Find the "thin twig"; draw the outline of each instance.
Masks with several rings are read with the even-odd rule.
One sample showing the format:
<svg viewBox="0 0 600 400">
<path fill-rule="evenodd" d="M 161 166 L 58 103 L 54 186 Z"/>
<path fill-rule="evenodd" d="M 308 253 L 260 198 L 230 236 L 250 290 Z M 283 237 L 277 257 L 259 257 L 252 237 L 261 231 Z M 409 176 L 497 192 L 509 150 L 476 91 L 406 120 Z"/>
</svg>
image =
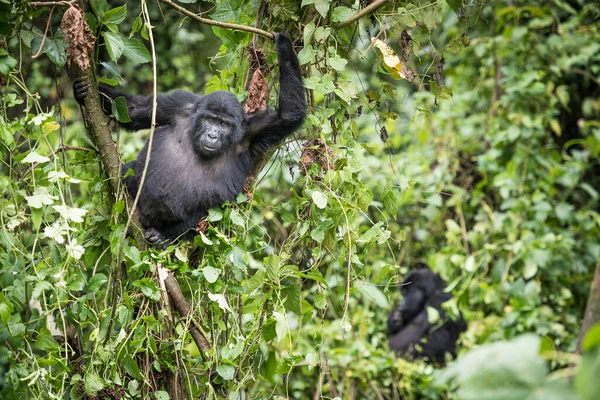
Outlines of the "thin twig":
<svg viewBox="0 0 600 400">
<path fill-rule="evenodd" d="M 42 39 L 40 46 L 36 54 L 32 56 L 32 60 L 38 57 L 42 52 L 44 46 L 48 31 L 51 20 L 52 14 L 54 10 L 54 6 L 50 11 L 48 19 Z"/>
<path fill-rule="evenodd" d="M 358 20 L 368 14 L 373 12 L 383 5 L 389 1 L 387 0 L 377 0 L 359 11 L 351 17 L 343 21 L 338 24 L 333 26 L 336 29 L 340 29 Z"/>
<path fill-rule="evenodd" d="M 55 6 L 70 6 L 76 2 L 78 0 L 66 0 L 64 1 L 57 1 L 37 2 L 33 2 L 29 3 L 30 5 L 34 7 Z"/>
<path fill-rule="evenodd" d="M 111 315 L 108 332 L 110 332 L 110 328 L 115 317 L 118 299 L 117 293 L 121 285 L 122 266 L 121 265 L 123 258 L 125 240 L 135 212 L 144 185 L 151 156 L 151 152 L 153 143 L 153 138 L 156 125 L 157 91 L 156 55 L 151 24 L 148 13 L 146 3 L 142 2 L 142 12 L 144 16 L 144 21 L 148 28 L 148 32 L 151 49 L 151 53 L 153 80 L 151 123 L 147 150 L 144 167 L 140 179 L 139 186 L 132 205 L 128 213 L 127 221 L 120 241 L 119 252 L 117 258 L 117 267 L 115 279 L 115 284 L 113 288 L 113 293 Z"/>
<path fill-rule="evenodd" d="M 174 3 L 170 0 L 161 0 L 161 2 L 177 10 L 183 14 L 201 23 L 214 26 L 231 29 L 245 31 L 254 33 L 262 35 L 268 38 L 274 39 L 274 35 L 272 33 L 253 27 L 242 25 L 217 21 L 201 17 L 186 9 Z"/>
</svg>

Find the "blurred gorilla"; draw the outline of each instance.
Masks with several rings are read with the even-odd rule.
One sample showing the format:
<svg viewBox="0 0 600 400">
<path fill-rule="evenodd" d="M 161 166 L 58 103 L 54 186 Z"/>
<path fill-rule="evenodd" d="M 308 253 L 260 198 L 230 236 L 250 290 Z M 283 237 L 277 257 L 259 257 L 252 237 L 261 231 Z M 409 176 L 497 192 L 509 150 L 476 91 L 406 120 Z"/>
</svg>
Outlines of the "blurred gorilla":
<svg viewBox="0 0 600 400">
<path fill-rule="evenodd" d="M 276 110 L 269 109 L 248 116 L 233 93 L 218 91 L 202 97 L 182 90 L 157 96 L 156 125 L 148 170 L 137 208 L 140 221 L 145 231 L 145 237 L 153 245 L 162 247 L 181 236 L 191 240 L 195 233 L 194 229 L 200 220 L 207 215 L 207 210 L 232 200 L 241 192 L 257 160 L 266 152 L 300 127 L 306 115 L 305 93 L 299 63 L 288 34 L 284 31 L 275 35 L 275 45 L 279 62 L 280 79 L 279 104 Z M 99 86 L 104 112 L 111 110 L 111 101 L 122 95 L 126 100 L 131 122 L 122 125 L 129 130 L 150 129 L 153 97 L 125 94 L 105 86 Z M 131 168 L 135 174 L 123 179 L 131 196 L 137 193 L 146 158 L 148 142 L 135 160 L 122 167 L 123 175 Z M 88 90 L 86 80 L 78 79 L 73 84 L 75 98 L 82 104 Z"/>
<path fill-rule="evenodd" d="M 395 307 L 389 315 L 387 323 L 390 348 L 400 355 L 414 359 L 423 358 L 442 363 L 445 359 L 445 353 L 449 352 L 452 356 L 456 356 L 455 346 L 460 333 L 466 330 L 467 325 L 462 318 L 457 321 L 450 320 L 441 305 L 452 297 L 449 293 L 444 292 L 445 282 L 425 266 L 411 273 L 400 288 L 403 298 L 399 306 Z M 434 323 L 428 322 L 427 307 L 432 307 L 439 312 L 440 319 Z"/>
</svg>

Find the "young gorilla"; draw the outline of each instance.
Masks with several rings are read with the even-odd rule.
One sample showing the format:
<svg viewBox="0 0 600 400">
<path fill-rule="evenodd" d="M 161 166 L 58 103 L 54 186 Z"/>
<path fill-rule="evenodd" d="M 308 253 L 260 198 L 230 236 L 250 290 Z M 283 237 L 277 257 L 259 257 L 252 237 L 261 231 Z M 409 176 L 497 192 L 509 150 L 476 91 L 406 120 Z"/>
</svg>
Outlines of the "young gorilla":
<svg viewBox="0 0 600 400">
<path fill-rule="evenodd" d="M 449 352 L 452 356 L 456 356 L 455 345 L 460 333 L 466 330 L 466 323 L 461 319 L 457 321 L 450 320 L 441 305 L 452 297 L 449 293 L 444 292 L 445 282 L 426 267 L 422 267 L 411 273 L 400 288 L 403 298 L 399 306 L 392 310 L 388 318 L 387 324 L 390 348 L 399 354 L 411 358 L 426 358 L 432 361 L 443 362 L 445 358 L 445 353 Z M 435 308 L 439 312 L 440 320 L 435 323 L 429 323 L 427 313 L 427 307 Z"/>
<path fill-rule="evenodd" d="M 193 238 L 195 225 L 206 215 L 208 209 L 235 199 L 237 194 L 241 191 L 258 158 L 270 148 L 276 145 L 300 127 L 306 115 L 305 95 L 299 63 L 288 34 L 284 31 L 275 35 L 275 42 L 280 68 L 279 106 L 277 110 L 268 109 L 250 116 L 246 115 L 241 105 L 232 93 L 221 91 L 202 96 L 179 90 L 157 96 L 156 125 L 148 170 L 138 205 L 139 219 L 145 230 L 145 237 L 152 245 L 162 246 L 183 235 L 187 239 Z M 123 124 L 126 129 L 135 130 L 151 128 L 152 96 L 128 95 L 103 86 L 100 89 L 104 110 L 110 110 L 110 100 L 122 96 L 126 98 L 131 122 Z M 134 196 L 137 192 L 146 157 L 148 142 L 135 160 L 122 167 L 123 175 L 131 168 L 135 175 L 124 180 L 130 195 Z M 77 79 L 74 83 L 74 95 L 81 104 L 87 93 L 87 83 Z"/>
</svg>

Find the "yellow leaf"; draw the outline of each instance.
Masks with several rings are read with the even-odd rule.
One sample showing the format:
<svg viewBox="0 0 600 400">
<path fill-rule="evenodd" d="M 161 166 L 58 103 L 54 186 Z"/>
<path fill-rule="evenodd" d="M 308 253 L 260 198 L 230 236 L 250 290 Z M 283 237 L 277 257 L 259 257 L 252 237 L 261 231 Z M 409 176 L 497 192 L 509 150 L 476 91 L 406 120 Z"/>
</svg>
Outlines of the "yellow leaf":
<svg viewBox="0 0 600 400">
<path fill-rule="evenodd" d="M 550 127 L 552 130 L 557 136 L 561 136 L 562 130 L 561 132 L 561 127 L 557 120 L 552 119 L 551 121 L 550 119 Z"/>
<path fill-rule="evenodd" d="M 406 79 L 411 83 L 415 75 L 414 73 L 403 65 L 399 57 L 392 48 L 382 41 L 375 38 L 371 38 L 372 44 L 381 60 L 384 68 L 392 78 L 399 80 L 400 79 Z"/>
<path fill-rule="evenodd" d="M 42 130 L 44 134 L 45 135 L 46 135 L 55 131 L 59 129 L 61 127 L 60 126 L 57 122 L 51 121 L 53 122 L 47 122 L 42 125 Z"/>
<path fill-rule="evenodd" d="M 384 69 L 395 79 L 401 79 L 400 73 L 402 65 L 400 59 L 393 49 L 384 42 L 376 38 L 371 38 L 372 44 L 381 60 L 382 60 Z"/>
</svg>

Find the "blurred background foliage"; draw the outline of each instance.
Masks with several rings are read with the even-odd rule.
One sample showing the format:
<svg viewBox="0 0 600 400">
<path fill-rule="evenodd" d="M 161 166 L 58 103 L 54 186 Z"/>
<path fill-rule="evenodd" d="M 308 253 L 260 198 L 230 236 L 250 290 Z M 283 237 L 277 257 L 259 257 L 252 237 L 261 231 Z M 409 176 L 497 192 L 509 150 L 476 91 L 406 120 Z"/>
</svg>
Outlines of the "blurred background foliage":
<svg viewBox="0 0 600 400">
<path fill-rule="evenodd" d="M 0 0 L 0 136 L 1 140 L 0 197 L 0 398 L 169 398 L 162 380 L 169 371 L 179 371 L 190 398 L 497 399 L 595 399 L 600 388 L 600 328 L 592 328 L 582 346 L 583 357 L 575 354 L 594 270 L 600 259 L 599 201 L 600 175 L 600 5 L 584 1 L 425 1 L 391 2 L 344 28 L 334 28 L 370 1 L 179 1 L 180 5 L 211 19 L 291 33 L 303 69 L 310 107 L 305 128 L 276 152 L 257 180 L 253 196 L 240 195 L 237 202 L 210 212 L 208 231 L 193 243 L 140 252 L 130 238 L 124 245 L 126 272 L 118 298 L 113 296 L 115 264 L 124 227 L 124 199 L 108 197 L 106 181 L 70 89 L 75 72 L 68 68 L 60 23 L 68 2 L 47 6 L 37 2 Z M 249 33 L 202 25 L 161 2 L 147 3 L 156 50 L 158 91 L 186 89 L 200 94 L 227 89 L 246 101 L 253 43 L 272 67 L 276 62 L 272 41 Z M 462 313 L 470 328 L 460 339 L 459 359 L 447 367 L 398 359 L 387 348 L 385 322 L 391 307 L 401 299 L 397 286 L 417 263 L 425 263 L 447 281 L 454 298 L 447 306 L 452 314 Z M 132 42 L 150 49 L 140 1 L 81 1 L 96 37 L 97 79 L 132 93 L 151 94 L 153 77 L 149 54 Z M 155 274 L 157 262 L 175 271 L 195 316 L 214 347 L 203 359 L 188 335 L 186 319 L 173 324 L 163 304 Z M 124 161 L 134 158 L 148 135 L 114 131 Z M 277 91 L 275 67 L 268 72 L 273 107 Z"/>
</svg>

